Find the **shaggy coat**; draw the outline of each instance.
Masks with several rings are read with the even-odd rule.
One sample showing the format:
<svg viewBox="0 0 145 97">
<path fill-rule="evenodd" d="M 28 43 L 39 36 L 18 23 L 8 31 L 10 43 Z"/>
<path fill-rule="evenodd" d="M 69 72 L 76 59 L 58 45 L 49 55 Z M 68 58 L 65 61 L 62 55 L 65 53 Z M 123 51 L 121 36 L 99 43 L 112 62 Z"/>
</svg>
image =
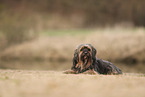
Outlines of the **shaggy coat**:
<svg viewBox="0 0 145 97">
<path fill-rule="evenodd" d="M 74 52 L 73 63 L 73 65 L 71 69 L 74 73 L 78 74 L 79 73 L 83 73 L 89 70 L 90 70 L 98 74 L 122 74 L 122 71 L 120 69 L 110 62 L 100 59 L 96 57 L 97 52 L 95 48 L 90 44 L 82 44 L 78 46 Z"/>
</svg>

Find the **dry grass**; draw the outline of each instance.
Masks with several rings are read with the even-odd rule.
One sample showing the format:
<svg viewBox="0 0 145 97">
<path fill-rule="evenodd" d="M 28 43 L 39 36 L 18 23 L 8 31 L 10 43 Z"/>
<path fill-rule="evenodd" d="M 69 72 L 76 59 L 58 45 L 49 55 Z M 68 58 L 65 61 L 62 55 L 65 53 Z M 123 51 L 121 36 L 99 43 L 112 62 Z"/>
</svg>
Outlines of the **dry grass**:
<svg viewBox="0 0 145 97">
<path fill-rule="evenodd" d="M 98 53 L 98 57 L 108 60 L 113 61 L 118 61 L 126 59 L 131 59 L 128 61 L 132 61 L 134 58 L 136 62 L 141 62 L 145 61 L 145 45 L 144 47 L 145 41 L 145 31 L 143 28 L 129 29 L 118 28 L 110 29 L 112 28 L 107 28 L 105 29 L 98 29 L 94 31 L 91 32 L 93 33 L 80 34 L 72 36 L 68 34 L 67 35 L 59 36 L 41 36 L 37 39 L 30 42 L 27 42 L 20 45 L 10 47 L 2 52 L 1 51 L 0 58 L 2 59 L 9 60 L 14 59 L 29 60 L 33 60 L 35 59 L 40 60 L 59 61 L 64 61 L 68 60 L 68 61 L 72 60 L 73 54 L 73 52 L 78 45 L 84 43 L 90 43 L 97 49 Z"/>
<path fill-rule="evenodd" d="M 120 68 L 123 72 L 128 72 L 145 73 L 145 64 L 144 66 L 145 58 L 145 45 L 144 47 L 145 41 L 145 30 L 142 28 L 131 29 L 115 28 L 114 29 L 110 28 L 105 28 L 107 29 L 96 29 L 96 30 L 89 33 L 80 33 L 73 35 L 73 32 L 70 33 L 64 32 L 63 35 L 57 35 L 45 36 L 41 35 L 38 39 L 8 48 L 1 52 L 0 53 L 0 68 L 7 69 L 14 69 L 35 70 L 63 70 L 70 69 L 72 65 L 72 60 L 74 51 L 77 46 L 78 45 L 84 43 L 90 43 L 96 48 L 98 52 L 97 57 L 101 58 L 102 59 L 110 61 Z M 129 62 L 132 64 L 127 64 L 127 62 Z M 136 65 L 133 63 L 137 63 Z M 117 63 L 120 62 L 122 63 Z"/>
<path fill-rule="evenodd" d="M 78 74 L 80 75 L 63 74 L 62 72 L 48 71 L 31 71 L 15 70 L 17 71 L 11 70 L 0 70 L 0 86 L 1 84 L 0 91 L 0 97 L 34 97 L 32 96 L 39 97 L 76 97 L 74 96 L 81 97 L 131 97 L 145 97 L 145 92 L 144 94 L 145 86 L 145 75 L 141 74 L 133 74 L 113 75 L 92 75 Z"/>
</svg>

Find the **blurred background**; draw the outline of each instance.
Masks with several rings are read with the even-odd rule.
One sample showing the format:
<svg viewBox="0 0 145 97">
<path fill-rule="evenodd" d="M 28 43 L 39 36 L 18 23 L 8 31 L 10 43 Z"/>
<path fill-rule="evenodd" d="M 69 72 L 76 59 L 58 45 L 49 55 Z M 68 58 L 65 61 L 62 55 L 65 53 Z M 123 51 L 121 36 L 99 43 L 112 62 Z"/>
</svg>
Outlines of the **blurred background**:
<svg viewBox="0 0 145 97">
<path fill-rule="evenodd" d="M 80 44 L 85 43 L 89 43 L 93 45 L 97 50 L 97 57 L 106 60 L 110 61 L 116 65 L 125 72 L 130 72 L 145 73 L 145 11 L 144 13 L 145 5 L 145 0 L 82 0 L 0 0 L 0 69 L 7 69 L 42 70 L 63 70 L 70 69 L 72 65 L 72 60 L 74 51 L 76 47 Z"/>
</svg>

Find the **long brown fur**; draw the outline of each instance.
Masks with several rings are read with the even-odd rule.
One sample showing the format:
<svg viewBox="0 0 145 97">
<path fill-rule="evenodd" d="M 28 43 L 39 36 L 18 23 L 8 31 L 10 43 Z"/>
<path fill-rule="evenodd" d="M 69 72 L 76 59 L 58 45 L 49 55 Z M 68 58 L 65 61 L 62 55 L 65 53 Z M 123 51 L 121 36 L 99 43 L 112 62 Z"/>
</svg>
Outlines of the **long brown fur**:
<svg viewBox="0 0 145 97">
<path fill-rule="evenodd" d="M 110 62 L 103 60 L 97 58 L 96 55 L 97 52 L 95 48 L 90 44 L 82 44 L 80 45 L 76 48 L 76 49 L 74 53 L 73 61 L 73 65 L 71 69 L 71 70 L 66 71 L 63 73 L 71 74 L 69 73 L 74 74 L 84 73 L 93 74 L 122 74 L 122 71 L 120 69 Z M 87 61 L 87 65 L 86 63 Z"/>
</svg>

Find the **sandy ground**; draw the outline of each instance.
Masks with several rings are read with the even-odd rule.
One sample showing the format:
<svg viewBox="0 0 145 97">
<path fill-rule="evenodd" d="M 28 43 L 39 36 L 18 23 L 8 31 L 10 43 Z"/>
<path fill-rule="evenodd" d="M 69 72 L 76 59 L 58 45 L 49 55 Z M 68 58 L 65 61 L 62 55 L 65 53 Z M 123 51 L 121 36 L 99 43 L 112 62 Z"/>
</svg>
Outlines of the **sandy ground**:
<svg viewBox="0 0 145 97">
<path fill-rule="evenodd" d="M 63 74 L 62 72 L 52 71 L 38 71 L 18 70 L 0 70 L 0 97 L 145 97 L 145 75 L 143 74 L 132 74 L 126 73 L 122 75 L 91 75 L 81 74 L 77 75 L 69 74 Z"/>
</svg>

